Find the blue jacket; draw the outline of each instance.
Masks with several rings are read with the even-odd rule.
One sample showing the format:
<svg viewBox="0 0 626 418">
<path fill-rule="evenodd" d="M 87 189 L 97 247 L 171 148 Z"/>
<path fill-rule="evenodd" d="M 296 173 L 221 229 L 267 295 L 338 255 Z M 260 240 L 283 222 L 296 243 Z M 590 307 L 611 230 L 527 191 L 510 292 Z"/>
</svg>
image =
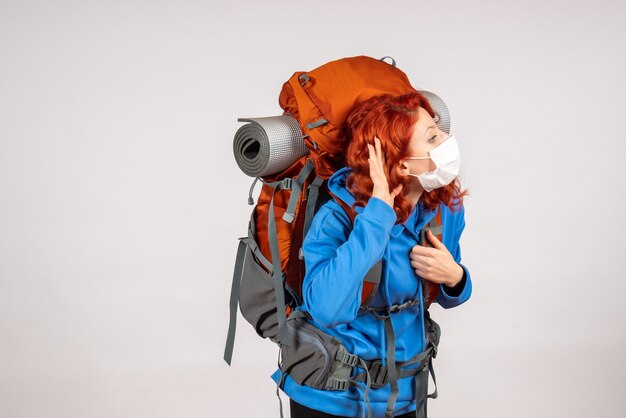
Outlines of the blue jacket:
<svg viewBox="0 0 626 418">
<path fill-rule="evenodd" d="M 383 258 L 383 272 L 378 293 L 372 302 L 372 306 L 387 306 L 418 297 L 423 301 L 421 281 L 410 264 L 409 252 L 419 241 L 419 231 L 436 215 L 436 209 L 429 211 L 424 208 L 420 199 L 405 223 L 395 224 L 397 217 L 393 208 L 379 198 L 371 197 L 365 207 L 354 207 L 357 213 L 352 230 L 350 219 L 341 206 L 332 199 L 320 207 L 303 242 L 303 248 L 306 271 L 302 287 L 303 303 L 300 309 L 310 312 L 314 325 L 339 339 L 348 351 L 366 360 L 386 359 L 386 343 L 383 321 L 375 319 L 371 313 L 359 310 L 362 288 L 362 278 L 379 259 Z M 288 374 L 284 374 L 281 388 L 288 397 L 307 407 L 342 416 L 360 416 L 363 408 L 364 389 L 354 385 L 345 391 L 319 390 L 311 387 L 297 384 Z M 446 292 L 446 286 L 441 285 L 440 294 L 435 301 L 448 310 L 463 303 L 471 296 L 472 284 L 469 272 L 461 262 L 459 240 L 464 227 L 464 207 L 454 213 L 445 205 L 441 203 L 443 230 L 442 242 L 465 271 L 465 278 L 457 287 L 457 297 Z M 426 348 L 423 305 L 422 303 L 391 315 L 396 343 L 396 362 L 406 361 Z M 409 376 L 398 380 L 399 393 L 394 414 L 399 415 L 415 410 L 414 377 Z M 328 181 L 329 190 L 350 205 L 356 200 L 344 183 L 351 169 L 345 167 L 336 172 Z M 384 417 L 390 388 L 389 384 L 369 391 L 373 417 Z M 270 377 L 278 384 L 281 372 L 279 368 Z"/>
</svg>

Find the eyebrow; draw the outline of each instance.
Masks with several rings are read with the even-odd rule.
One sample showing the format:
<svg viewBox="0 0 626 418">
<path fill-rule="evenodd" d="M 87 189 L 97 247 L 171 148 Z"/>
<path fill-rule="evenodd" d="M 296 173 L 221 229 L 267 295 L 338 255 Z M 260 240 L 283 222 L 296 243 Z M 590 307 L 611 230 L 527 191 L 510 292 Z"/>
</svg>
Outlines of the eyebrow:
<svg viewBox="0 0 626 418">
<path fill-rule="evenodd" d="M 429 126 L 425 131 L 425 135 L 428 131 L 428 130 L 436 127 L 435 125 L 431 125 L 433 126 Z"/>
</svg>

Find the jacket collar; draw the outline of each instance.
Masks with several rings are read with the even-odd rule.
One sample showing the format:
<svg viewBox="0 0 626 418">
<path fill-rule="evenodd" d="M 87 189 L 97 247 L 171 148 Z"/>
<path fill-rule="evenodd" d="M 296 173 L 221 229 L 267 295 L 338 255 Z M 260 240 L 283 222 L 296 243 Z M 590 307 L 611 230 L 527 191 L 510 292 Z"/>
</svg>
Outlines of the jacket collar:
<svg viewBox="0 0 626 418">
<path fill-rule="evenodd" d="M 429 211 L 424 208 L 421 200 L 418 201 L 406 221 L 400 224 L 395 224 L 391 230 L 391 234 L 394 238 L 400 235 L 403 229 L 407 229 L 417 241 L 419 238 L 419 230 L 431 220 L 436 214 L 437 208 Z M 336 171 L 328 180 L 328 189 L 339 198 L 349 205 L 352 205 L 355 201 L 355 197 L 346 186 L 346 182 L 348 175 L 352 172 L 351 168 L 346 166 Z M 364 208 L 360 206 L 355 206 L 355 212 L 360 213 Z"/>
</svg>

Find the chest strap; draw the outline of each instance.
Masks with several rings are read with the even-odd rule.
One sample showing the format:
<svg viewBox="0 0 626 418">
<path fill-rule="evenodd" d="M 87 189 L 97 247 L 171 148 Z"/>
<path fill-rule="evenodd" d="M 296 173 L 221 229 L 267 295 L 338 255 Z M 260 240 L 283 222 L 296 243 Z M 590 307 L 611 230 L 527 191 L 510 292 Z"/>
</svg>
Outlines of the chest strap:
<svg viewBox="0 0 626 418">
<path fill-rule="evenodd" d="M 401 311 L 407 308 L 412 306 L 419 305 L 420 302 L 418 298 L 414 298 L 407 301 L 401 304 L 394 304 L 390 306 L 379 308 L 374 307 L 370 306 L 361 306 L 360 309 L 369 312 L 377 318 L 375 319 L 383 320 L 389 317 L 392 313 L 396 313 Z"/>
</svg>

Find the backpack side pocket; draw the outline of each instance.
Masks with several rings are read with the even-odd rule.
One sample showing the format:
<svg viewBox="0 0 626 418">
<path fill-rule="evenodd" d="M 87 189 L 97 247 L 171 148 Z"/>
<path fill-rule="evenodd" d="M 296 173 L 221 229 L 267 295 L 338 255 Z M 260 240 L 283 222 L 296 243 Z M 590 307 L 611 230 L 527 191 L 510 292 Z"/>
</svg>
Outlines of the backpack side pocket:
<svg viewBox="0 0 626 418">
<path fill-rule="evenodd" d="M 431 342 L 434 346 L 438 346 L 440 341 L 441 331 L 439 324 L 432 319 L 430 315 L 430 311 L 426 310 L 424 318 L 425 320 L 425 328 L 427 340 Z M 436 350 L 433 356 L 436 357 Z"/>
<path fill-rule="evenodd" d="M 299 384 L 313 387 L 317 389 L 329 389 L 328 380 L 331 375 L 337 379 L 346 379 L 350 377 L 352 367 L 336 360 L 338 355 L 346 351 L 341 342 L 336 338 L 324 332 L 309 322 L 306 318 L 296 317 L 287 320 L 287 331 L 294 335 L 295 345 L 291 347 L 281 345 L 281 355 L 282 361 L 280 365 L 281 370 L 286 373 Z"/>
<path fill-rule="evenodd" d="M 264 338 L 268 338 L 274 341 L 278 334 L 278 321 L 276 299 L 273 280 L 271 275 L 257 260 L 249 245 L 247 245 L 245 256 L 243 260 L 241 286 L 239 300 L 239 304 L 242 314 L 245 318 L 254 328 L 258 335 Z"/>
</svg>

